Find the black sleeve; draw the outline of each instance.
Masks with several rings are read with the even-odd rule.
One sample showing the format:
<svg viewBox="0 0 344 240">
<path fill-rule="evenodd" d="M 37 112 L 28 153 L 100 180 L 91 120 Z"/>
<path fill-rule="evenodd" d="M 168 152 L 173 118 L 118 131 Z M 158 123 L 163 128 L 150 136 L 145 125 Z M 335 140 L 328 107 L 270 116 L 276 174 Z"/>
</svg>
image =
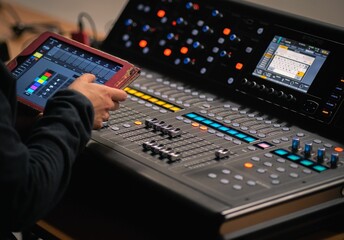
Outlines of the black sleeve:
<svg viewBox="0 0 344 240">
<path fill-rule="evenodd" d="M 71 173 L 72 165 L 76 157 L 84 148 L 90 137 L 93 124 L 93 111 L 91 103 L 86 97 L 79 93 L 71 90 L 63 90 L 56 93 L 47 103 L 43 117 L 37 121 L 30 136 L 25 144 L 21 140 L 17 132 L 13 126 L 13 119 L 11 115 L 11 107 L 5 95 L 0 91 L 0 190 L 1 194 L 0 201 L 0 229 L 6 225 L 7 230 L 15 231 L 19 231 L 34 224 L 37 220 L 41 218 L 59 201 L 65 190 L 69 181 Z"/>
</svg>

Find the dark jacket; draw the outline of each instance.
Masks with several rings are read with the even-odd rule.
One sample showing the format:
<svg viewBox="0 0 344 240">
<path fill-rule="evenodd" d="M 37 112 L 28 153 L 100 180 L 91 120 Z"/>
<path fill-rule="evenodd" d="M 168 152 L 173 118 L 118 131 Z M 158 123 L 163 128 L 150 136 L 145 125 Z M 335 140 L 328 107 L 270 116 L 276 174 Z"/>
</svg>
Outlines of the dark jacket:
<svg viewBox="0 0 344 240">
<path fill-rule="evenodd" d="M 11 74 L 3 63 L 0 63 L 0 239 L 6 239 L 10 232 L 26 230 L 56 205 L 65 191 L 71 176 L 72 165 L 78 155 L 84 148 L 90 137 L 93 124 L 93 111 L 91 103 L 86 97 L 76 91 L 68 90 L 60 90 L 49 100 L 44 111 L 44 116 L 36 121 L 29 136 L 24 143 L 15 126 L 17 105 L 16 96 L 16 84 Z"/>
</svg>

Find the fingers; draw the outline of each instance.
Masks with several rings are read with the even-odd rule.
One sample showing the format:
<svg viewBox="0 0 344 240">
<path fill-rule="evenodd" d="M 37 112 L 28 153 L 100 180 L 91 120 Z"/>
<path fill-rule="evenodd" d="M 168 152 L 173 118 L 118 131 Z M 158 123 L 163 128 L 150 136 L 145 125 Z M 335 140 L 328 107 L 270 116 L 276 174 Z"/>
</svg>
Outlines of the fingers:
<svg viewBox="0 0 344 240">
<path fill-rule="evenodd" d="M 87 73 L 85 73 L 79 77 L 78 76 L 78 80 L 83 81 L 90 83 L 94 82 L 96 80 L 96 76 L 93 74 Z"/>
<path fill-rule="evenodd" d="M 123 90 L 120 89 L 110 88 L 110 94 L 112 101 L 116 102 L 121 101 L 125 101 L 127 97 L 127 93 Z"/>
</svg>

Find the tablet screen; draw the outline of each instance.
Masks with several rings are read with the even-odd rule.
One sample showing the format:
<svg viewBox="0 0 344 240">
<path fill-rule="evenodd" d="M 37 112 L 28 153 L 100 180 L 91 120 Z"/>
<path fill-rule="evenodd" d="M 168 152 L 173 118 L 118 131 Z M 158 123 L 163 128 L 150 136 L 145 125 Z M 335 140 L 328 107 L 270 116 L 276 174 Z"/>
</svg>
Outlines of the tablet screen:
<svg viewBox="0 0 344 240">
<path fill-rule="evenodd" d="M 21 60 L 18 65 L 11 71 L 17 80 L 17 96 L 34 104 L 43 109 L 49 97 L 53 95 L 58 89 L 65 88 L 76 78 L 85 73 L 93 73 L 96 77 L 96 82 L 104 85 L 108 81 L 122 69 L 123 65 L 109 60 L 100 56 L 79 48 L 53 37 L 50 37 L 28 56 Z"/>
</svg>

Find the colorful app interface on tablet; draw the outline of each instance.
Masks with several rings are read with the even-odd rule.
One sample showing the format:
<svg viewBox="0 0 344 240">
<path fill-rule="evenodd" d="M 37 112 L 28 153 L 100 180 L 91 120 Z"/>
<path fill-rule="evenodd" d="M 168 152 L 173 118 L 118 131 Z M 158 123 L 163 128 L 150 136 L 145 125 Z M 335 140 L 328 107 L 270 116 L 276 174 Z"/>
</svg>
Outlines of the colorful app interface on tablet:
<svg viewBox="0 0 344 240">
<path fill-rule="evenodd" d="M 50 37 L 35 51 L 16 67 L 12 72 L 18 82 L 17 87 L 17 95 L 22 98 L 34 103 L 43 109 L 48 98 L 54 94 L 58 89 L 65 88 L 72 83 L 74 79 L 85 73 L 93 73 L 96 77 L 96 83 L 104 84 L 122 69 L 122 65 L 111 61 L 70 45 L 57 39 Z"/>
</svg>

